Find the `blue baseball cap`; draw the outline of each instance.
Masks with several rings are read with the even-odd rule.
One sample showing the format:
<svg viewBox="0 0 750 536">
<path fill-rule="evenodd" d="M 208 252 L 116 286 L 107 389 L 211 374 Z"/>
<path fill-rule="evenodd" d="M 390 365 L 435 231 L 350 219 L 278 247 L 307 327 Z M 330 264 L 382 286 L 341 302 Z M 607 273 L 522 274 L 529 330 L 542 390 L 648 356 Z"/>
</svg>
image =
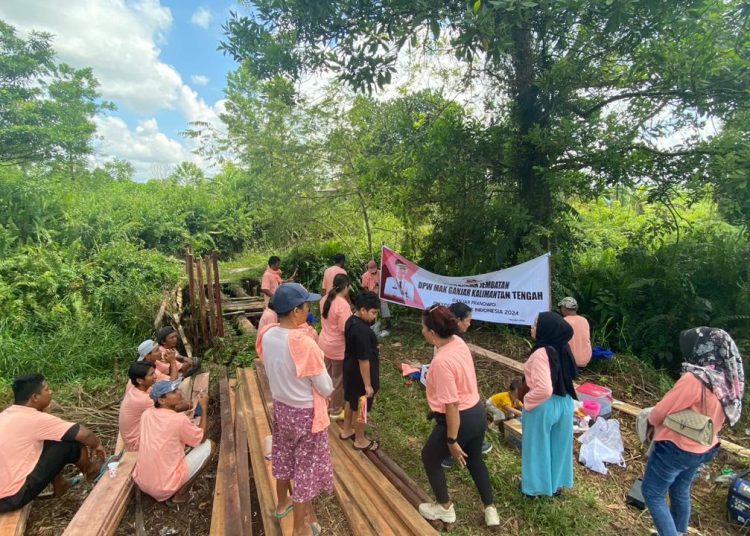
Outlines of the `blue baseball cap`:
<svg viewBox="0 0 750 536">
<path fill-rule="evenodd" d="M 178 389 L 183 380 L 174 380 L 172 381 L 159 381 L 154 384 L 151 388 L 150 393 L 151 398 L 156 401 L 168 394 Z"/>
<path fill-rule="evenodd" d="M 273 297 L 273 310 L 281 315 L 287 314 L 295 308 L 307 302 L 320 300 L 321 296 L 315 293 L 310 293 L 301 285 L 297 283 L 285 283 L 278 287 Z"/>
</svg>

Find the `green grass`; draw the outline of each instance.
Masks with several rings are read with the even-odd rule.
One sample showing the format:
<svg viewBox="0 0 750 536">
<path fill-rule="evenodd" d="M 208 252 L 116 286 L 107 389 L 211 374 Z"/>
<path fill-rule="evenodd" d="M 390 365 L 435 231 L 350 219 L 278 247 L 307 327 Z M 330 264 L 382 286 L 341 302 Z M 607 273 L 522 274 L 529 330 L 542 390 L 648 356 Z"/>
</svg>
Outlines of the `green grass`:
<svg viewBox="0 0 750 536">
<path fill-rule="evenodd" d="M 527 500 L 517 491 L 520 478 L 520 453 L 505 443 L 504 439 L 494 432 L 488 432 L 488 438 L 495 446 L 486 459 L 495 495 L 496 505 L 506 534 L 595 536 L 611 532 L 606 513 L 601 507 L 595 493 L 582 486 L 556 499 Z M 427 404 L 422 386 L 415 384 L 406 387 L 397 367 L 403 360 L 420 357 L 424 363 L 431 356 L 432 348 L 425 345 L 421 338 L 410 334 L 398 334 L 399 347 L 392 346 L 394 339 L 386 339 L 381 345 L 381 390 L 372 415 L 372 434 L 380 440 L 386 453 L 393 459 L 433 497 L 420 458 L 421 448 L 434 425 L 426 420 Z M 484 526 L 482 504 L 468 471 L 455 468 L 448 471 L 449 490 L 455 505 L 458 519 L 452 535 L 476 535 L 494 533 Z"/>
</svg>

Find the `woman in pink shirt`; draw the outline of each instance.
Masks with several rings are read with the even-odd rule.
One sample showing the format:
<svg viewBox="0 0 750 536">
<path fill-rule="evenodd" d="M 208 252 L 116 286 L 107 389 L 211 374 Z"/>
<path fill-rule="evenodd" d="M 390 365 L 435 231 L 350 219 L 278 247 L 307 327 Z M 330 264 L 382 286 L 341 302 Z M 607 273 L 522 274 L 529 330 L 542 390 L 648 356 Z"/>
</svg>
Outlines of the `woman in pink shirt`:
<svg viewBox="0 0 750 536">
<path fill-rule="evenodd" d="M 326 368 L 333 381 L 334 390 L 330 398 L 329 414 L 333 417 L 343 419 L 343 365 L 345 354 L 345 323 L 352 314 L 350 303 L 348 302 L 349 280 L 345 274 L 337 274 L 333 280 L 333 286 L 328 293 L 321 301 L 322 328 L 318 341 L 318 346 L 324 351 Z"/>
<path fill-rule="evenodd" d="M 456 335 L 458 321 L 452 312 L 444 306 L 436 305 L 423 312 L 422 333 L 426 341 L 437 348 L 429 369 L 426 381 L 427 400 L 436 423 L 421 453 L 423 463 L 437 502 L 419 504 L 420 515 L 429 520 L 440 520 L 452 524 L 456 519 L 455 509 L 449 497 L 444 468 L 440 465 L 447 456 L 452 456 L 461 467 L 467 467 L 478 490 L 484 505 L 486 526 L 499 526 L 499 517 L 494 504 L 493 493 L 487 468 L 482 457 L 482 448 L 487 424 L 485 408 L 480 399 L 472 356 L 465 342 Z"/>
<path fill-rule="evenodd" d="M 718 435 L 726 421 L 732 427 L 740 420 L 744 391 L 744 374 L 742 358 L 732 338 L 724 330 L 700 326 L 680 333 L 680 347 L 686 362 L 682 366 L 682 375 L 675 385 L 651 411 L 648 417 L 649 424 L 654 427 L 653 444 L 642 485 L 642 492 L 659 536 L 674 536 L 687 534 L 691 508 L 691 485 L 700 467 L 714 458 L 718 452 L 720 444 Z M 665 417 L 683 410 L 692 410 L 708 417 L 713 421 L 714 436 L 707 446 L 664 426 Z M 666 499 L 669 493 L 671 507 L 667 507 Z"/>
<path fill-rule="evenodd" d="M 573 329 L 558 313 L 542 312 L 531 328 L 531 336 L 537 340 L 534 349 L 524 365 L 524 377 L 528 390 L 523 399 L 522 472 L 521 492 L 527 496 L 554 496 L 563 488 L 573 488 L 573 400 L 576 396 L 572 381 L 577 369 L 568 343 L 573 334 Z"/>
</svg>

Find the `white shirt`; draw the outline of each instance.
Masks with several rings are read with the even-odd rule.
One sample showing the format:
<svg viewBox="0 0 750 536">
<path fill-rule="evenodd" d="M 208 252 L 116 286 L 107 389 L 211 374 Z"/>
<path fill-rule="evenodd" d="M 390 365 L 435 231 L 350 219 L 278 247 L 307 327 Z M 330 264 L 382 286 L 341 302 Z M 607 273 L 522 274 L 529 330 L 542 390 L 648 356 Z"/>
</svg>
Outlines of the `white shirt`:
<svg viewBox="0 0 750 536">
<path fill-rule="evenodd" d="M 278 326 L 269 329 L 264 335 L 262 340 L 264 363 L 273 399 L 296 408 L 313 408 L 313 386 L 322 396 L 329 396 L 333 391 L 333 382 L 326 371 L 314 377 L 298 378 L 294 362 L 289 351 L 288 342 L 289 330 Z"/>
<path fill-rule="evenodd" d="M 401 299 L 407 302 L 413 302 L 414 298 L 414 288 L 413 284 L 405 280 L 400 281 L 394 277 L 387 277 L 384 288 L 384 294 L 393 297 Z"/>
</svg>

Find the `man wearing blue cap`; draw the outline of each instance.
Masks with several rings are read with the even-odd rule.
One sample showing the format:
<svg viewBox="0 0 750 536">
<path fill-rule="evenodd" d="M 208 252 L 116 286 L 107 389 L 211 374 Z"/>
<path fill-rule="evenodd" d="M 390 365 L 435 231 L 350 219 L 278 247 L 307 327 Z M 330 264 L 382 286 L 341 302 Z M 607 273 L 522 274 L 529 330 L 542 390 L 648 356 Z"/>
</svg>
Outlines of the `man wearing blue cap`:
<svg viewBox="0 0 750 536">
<path fill-rule="evenodd" d="M 198 427 L 192 423 L 186 414 L 177 411 L 183 401 L 179 388 L 181 381 L 157 381 L 151 389 L 150 396 L 156 406 L 143 412 L 141 419 L 140 444 L 139 456 L 133 475 L 134 480 L 141 490 L 161 502 L 169 500 L 177 505 L 188 501 L 190 486 L 197 476 L 206 468 L 215 449 L 215 445 L 207 436 L 207 415 L 208 397 L 205 393 L 199 399 L 199 405 L 202 410 Z M 194 447 L 186 456 L 184 452 L 186 446 Z"/>
</svg>

